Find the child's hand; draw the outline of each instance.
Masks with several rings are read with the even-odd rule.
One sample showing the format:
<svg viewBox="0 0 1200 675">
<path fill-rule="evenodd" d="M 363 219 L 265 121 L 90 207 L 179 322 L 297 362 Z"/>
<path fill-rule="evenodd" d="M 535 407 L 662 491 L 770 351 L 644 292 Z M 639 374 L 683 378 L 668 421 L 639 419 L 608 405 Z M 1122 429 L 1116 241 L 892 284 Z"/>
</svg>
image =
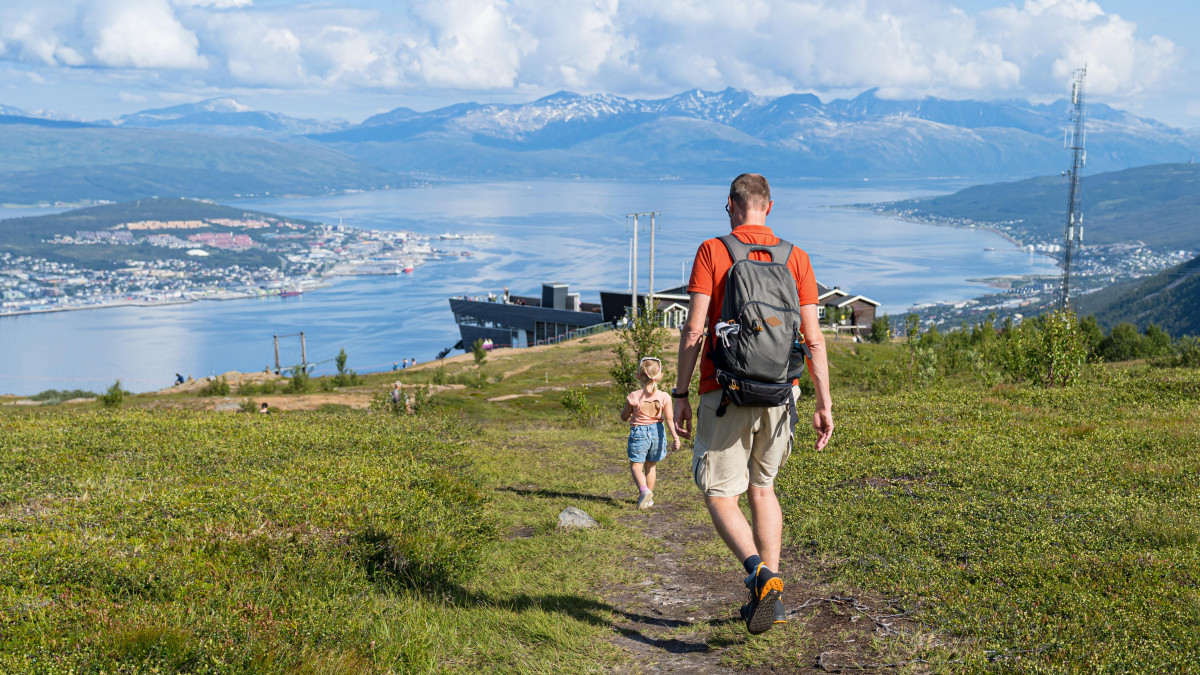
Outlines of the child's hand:
<svg viewBox="0 0 1200 675">
<path fill-rule="evenodd" d="M 681 440 L 677 437 L 676 437 L 673 442 L 673 449 L 676 451 L 680 450 L 681 446 Z"/>
</svg>

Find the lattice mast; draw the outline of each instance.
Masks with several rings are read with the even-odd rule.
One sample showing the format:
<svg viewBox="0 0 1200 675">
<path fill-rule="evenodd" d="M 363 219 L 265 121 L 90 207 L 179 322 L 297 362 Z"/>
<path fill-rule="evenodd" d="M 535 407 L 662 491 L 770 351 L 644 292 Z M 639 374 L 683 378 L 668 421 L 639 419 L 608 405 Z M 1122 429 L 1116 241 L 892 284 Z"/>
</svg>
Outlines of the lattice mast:
<svg viewBox="0 0 1200 675">
<path fill-rule="evenodd" d="M 1086 66 L 1075 71 L 1072 89 L 1072 133 L 1070 143 L 1072 154 L 1072 165 L 1068 173 L 1069 183 L 1068 208 L 1064 234 L 1064 250 L 1063 269 L 1059 303 L 1060 309 L 1070 309 L 1070 279 L 1075 241 L 1082 243 L 1083 231 L 1083 218 L 1081 204 L 1081 176 L 1086 160 L 1084 120 L 1084 84 L 1086 73 Z"/>
</svg>

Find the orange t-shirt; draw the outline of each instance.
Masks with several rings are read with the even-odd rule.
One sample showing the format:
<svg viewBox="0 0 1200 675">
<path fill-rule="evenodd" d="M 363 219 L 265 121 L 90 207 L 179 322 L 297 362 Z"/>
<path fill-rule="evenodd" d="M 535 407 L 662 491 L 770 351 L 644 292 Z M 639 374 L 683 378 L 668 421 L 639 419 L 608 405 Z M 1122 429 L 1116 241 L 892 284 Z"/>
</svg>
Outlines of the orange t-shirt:
<svg viewBox="0 0 1200 675">
<path fill-rule="evenodd" d="M 716 237 L 703 242 L 697 251 L 687 289 L 688 293 L 700 293 L 711 297 L 706 325 L 709 337 L 714 333 L 716 323 L 724 317 L 719 316 L 723 303 L 726 279 L 733 262 L 725 245 Z M 800 305 L 816 304 L 818 300 L 817 285 L 808 254 L 794 245 L 787 265 L 797 283 L 797 289 Z M 732 234 L 744 243 L 770 246 L 778 243 L 779 239 L 768 226 L 757 225 L 742 225 L 732 230 Z M 709 347 L 706 343 L 701 356 L 699 394 L 721 388 L 715 378 L 715 367 L 708 354 Z M 766 252 L 754 251 L 750 253 L 750 260 L 769 261 L 771 257 Z"/>
</svg>

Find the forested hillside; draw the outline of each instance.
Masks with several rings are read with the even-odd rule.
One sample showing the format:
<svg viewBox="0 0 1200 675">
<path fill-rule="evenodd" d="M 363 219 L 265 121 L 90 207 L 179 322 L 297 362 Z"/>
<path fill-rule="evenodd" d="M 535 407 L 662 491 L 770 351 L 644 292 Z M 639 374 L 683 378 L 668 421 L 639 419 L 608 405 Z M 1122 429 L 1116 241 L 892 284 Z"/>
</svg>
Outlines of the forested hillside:
<svg viewBox="0 0 1200 675">
<path fill-rule="evenodd" d="M 1143 280 L 1115 286 L 1079 298 L 1077 304 L 1081 314 L 1094 314 L 1101 325 L 1110 328 L 1121 322 L 1129 322 L 1143 329 L 1152 322 L 1173 336 L 1200 335 L 1200 256 L 1188 262 Z"/>
<path fill-rule="evenodd" d="M 1138 241 L 1154 249 L 1200 249 L 1200 228 L 1196 224 L 1196 215 L 1200 210 L 1200 164 L 1185 163 L 1152 165 L 1082 177 L 1085 245 Z M 1042 238 L 1061 237 L 1066 219 L 1068 179 L 1054 175 L 1012 182 L 974 186 L 950 195 L 894 202 L 889 208 L 912 216 L 996 223 L 1016 221 L 1012 227 Z"/>
</svg>

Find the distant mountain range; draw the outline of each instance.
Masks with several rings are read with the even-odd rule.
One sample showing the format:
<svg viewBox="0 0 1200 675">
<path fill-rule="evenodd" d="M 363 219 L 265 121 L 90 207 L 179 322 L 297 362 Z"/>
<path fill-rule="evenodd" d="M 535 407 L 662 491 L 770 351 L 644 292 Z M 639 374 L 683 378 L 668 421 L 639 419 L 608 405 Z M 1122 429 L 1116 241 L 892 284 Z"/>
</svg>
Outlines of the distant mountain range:
<svg viewBox="0 0 1200 675">
<path fill-rule="evenodd" d="M 403 108 L 369 118 L 361 124 L 312 137 L 385 168 L 408 173 L 453 177 L 536 176 L 724 178 L 744 170 L 758 170 L 780 178 L 839 178 L 1016 177 L 1058 172 L 1069 160 L 1061 144 L 1069 110 L 1066 101 L 1040 106 L 1016 101 L 985 102 L 940 100 L 892 101 L 880 99 L 873 90 L 852 99 L 823 103 L 813 95 L 761 97 L 739 89 L 719 92 L 691 91 L 661 100 L 632 100 L 614 96 L 559 93 L 524 105 L 462 104 L 423 113 Z M 1099 104 L 1088 108 L 1089 171 L 1107 171 L 1146 164 L 1189 160 L 1200 141 L 1197 135 Z"/>
<path fill-rule="evenodd" d="M 237 136 L 261 136 L 276 138 L 337 131 L 349 126 L 349 122 L 342 120 L 327 121 L 297 118 L 277 113 L 257 111 L 251 109 L 230 98 L 217 98 L 200 102 L 144 111 L 118 118 L 113 124 L 124 127 L 171 129 L 189 132 Z"/>
<path fill-rule="evenodd" d="M 994 179 L 1056 173 L 1069 162 L 1061 143 L 1067 122 L 1067 103 L 1035 105 L 1019 101 L 884 100 L 872 90 L 857 97 L 824 102 L 809 94 L 767 97 L 728 88 L 720 93 L 694 90 L 664 99 L 645 100 L 562 92 L 524 104 L 458 104 L 422 113 L 403 106 L 356 124 L 298 118 L 250 109 L 228 98 L 144 111 L 112 120 L 82 124 L 0 107 L 0 156 L 5 160 L 0 179 L 0 202 L 129 198 L 154 195 L 222 198 L 261 192 L 307 194 L 350 188 L 366 189 L 421 180 L 547 177 L 727 179 L 745 170 L 761 171 L 778 180 L 955 177 Z M 1088 173 L 1190 159 L 1200 143 L 1200 136 L 1100 104 L 1088 106 Z M 101 189 L 90 184 L 93 177 L 108 184 Z"/>
</svg>

